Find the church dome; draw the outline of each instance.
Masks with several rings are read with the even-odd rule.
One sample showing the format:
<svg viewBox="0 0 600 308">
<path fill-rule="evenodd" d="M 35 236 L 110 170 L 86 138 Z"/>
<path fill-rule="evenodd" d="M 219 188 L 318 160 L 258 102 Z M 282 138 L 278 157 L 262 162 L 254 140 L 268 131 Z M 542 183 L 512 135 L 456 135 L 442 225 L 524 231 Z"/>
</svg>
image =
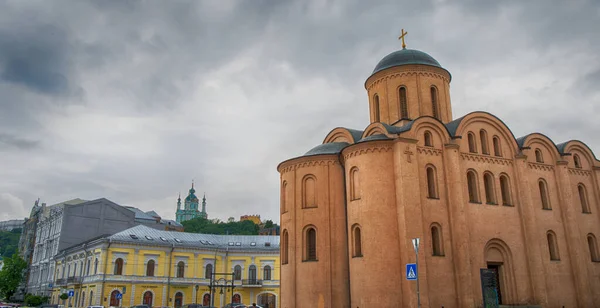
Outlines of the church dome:
<svg viewBox="0 0 600 308">
<path fill-rule="evenodd" d="M 432 66 L 444 69 L 440 64 L 440 63 L 428 54 L 424 52 L 418 50 L 408 49 L 402 49 L 391 53 L 384 57 L 377 65 L 374 70 L 372 74 L 374 74 L 380 71 L 396 66 L 416 64 Z"/>
</svg>

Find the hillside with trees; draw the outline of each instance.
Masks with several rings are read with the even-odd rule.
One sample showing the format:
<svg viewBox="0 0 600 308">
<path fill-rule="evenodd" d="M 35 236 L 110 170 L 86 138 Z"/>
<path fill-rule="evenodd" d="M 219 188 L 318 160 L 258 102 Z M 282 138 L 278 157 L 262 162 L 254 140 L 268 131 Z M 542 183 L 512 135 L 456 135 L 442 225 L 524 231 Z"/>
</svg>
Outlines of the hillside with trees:
<svg viewBox="0 0 600 308">
<path fill-rule="evenodd" d="M 223 222 L 219 220 L 210 220 L 203 218 L 197 218 L 182 222 L 185 232 L 211 234 L 215 234 L 246 235 L 258 235 L 259 227 L 260 226 L 249 220 L 243 221 L 233 221 Z"/>
<path fill-rule="evenodd" d="M 14 229 L 11 231 L 0 231 L 0 256 L 4 258 L 9 258 L 17 252 L 18 246 L 19 241 L 21 233 L 21 229 Z"/>
</svg>

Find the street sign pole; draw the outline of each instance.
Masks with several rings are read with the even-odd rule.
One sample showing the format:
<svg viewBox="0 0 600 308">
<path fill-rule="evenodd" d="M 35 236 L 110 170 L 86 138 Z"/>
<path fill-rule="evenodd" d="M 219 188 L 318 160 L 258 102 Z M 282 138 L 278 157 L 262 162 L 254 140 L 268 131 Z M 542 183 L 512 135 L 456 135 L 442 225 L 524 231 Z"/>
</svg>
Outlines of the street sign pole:
<svg viewBox="0 0 600 308">
<path fill-rule="evenodd" d="M 418 305 L 417 307 L 420 308 L 421 306 L 420 298 L 419 285 L 419 278 L 418 278 L 420 270 L 418 267 L 418 253 L 420 241 L 419 237 L 414 239 L 412 239 L 412 241 L 416 256 L 416 265 L 417 269 L 416 278 L 416 289 Z"/>
</svg>

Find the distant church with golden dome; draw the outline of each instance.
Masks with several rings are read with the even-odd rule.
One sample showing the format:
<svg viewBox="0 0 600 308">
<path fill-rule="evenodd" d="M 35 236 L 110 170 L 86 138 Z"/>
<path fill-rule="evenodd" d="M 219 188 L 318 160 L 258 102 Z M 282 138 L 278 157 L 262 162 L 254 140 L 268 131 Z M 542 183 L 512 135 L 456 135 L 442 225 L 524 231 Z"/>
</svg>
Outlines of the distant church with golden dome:
<svg viewBox="0 0 600 308">
<path fill-rule="evenodd" d="M 301 156 L 284 161 L 278 167 L 281 189 L 281 308 L 321 307 L 342 308 L 417 307 L 416 282 L 407 280 L 406 264 L 417 261 L 411 239 L 420 238 L 418 269 L 421 307 L 481 307 L 484 303 L 481 274 L 486 274 L 486 303 L 535 307 L 600 307 L 600 254 L 598 244 L 600 233 L 600 163 L 585 142 L 573 140 L 557 144 L 541 133 L 533 133 L 517 138 L 500 118 L 479 110 L 455 119 L 452 114 L 450 90 L 451 74 L 431 56 L 421 51 L 403 48 L 388 55 L 380 61 L 365 82 L 368 98 L 370 123 L 365 129 L 335 128 L 324 139 L 322 143 Z"/>
</svg>

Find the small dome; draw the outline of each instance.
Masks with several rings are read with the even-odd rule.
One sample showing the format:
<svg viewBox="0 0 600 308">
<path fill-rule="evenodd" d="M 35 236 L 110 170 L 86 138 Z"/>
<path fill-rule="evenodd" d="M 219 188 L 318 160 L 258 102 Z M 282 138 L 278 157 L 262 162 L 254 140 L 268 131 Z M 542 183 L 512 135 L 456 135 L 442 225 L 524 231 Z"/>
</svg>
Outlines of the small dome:
<svg viewBox="0 0 600 308">
<path fill-rule="evenodd" d="M 393 52 L 386 56 L 378 63 L 373 72 L 374 74 L 385 69 L 397 66 L 414 64 L 427 65 L 437 67 L 443 69 L 439 62 L 432 57 L 426 53 L 421 51 L 409 49 L 402 49 L 397 51 Z"/>
</svg>

